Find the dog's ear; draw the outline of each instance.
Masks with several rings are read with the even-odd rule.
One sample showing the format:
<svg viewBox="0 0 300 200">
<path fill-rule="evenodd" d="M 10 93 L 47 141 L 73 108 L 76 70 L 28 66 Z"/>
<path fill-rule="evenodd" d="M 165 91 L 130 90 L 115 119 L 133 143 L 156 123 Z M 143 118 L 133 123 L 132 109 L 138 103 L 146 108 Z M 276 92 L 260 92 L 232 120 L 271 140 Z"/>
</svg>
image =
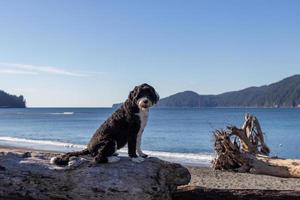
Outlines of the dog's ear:
<svg viewBox="0 0 300 200">
<path fill-rule="evenodd" d="M 159 101 L 160 97 L 159 94 L 155 91 L 156 100 L 155 104 Z"/>
<path fill-rule="evenodd" d="M 135 102 L 137 99 L 137 97 L 141 88 L 140 86 L 136 86 L 130 93 L 128 97 L 129 100 L 133 102 Z"/>
<path fill-rule="evenodd" d="M 129 94 L 128 99 L 132 101 L 133 101 L 135 94 L 136 86 Z"/>
<path fill-rule="evenodd" d="M 159 95 L 153 87 L 149 85 L 146 86 L 150 88 L 152 93 L 154 97 L 154 102 L 153 103 L 155 104 L 159 101 L 160 97 Z"/>
</svg>

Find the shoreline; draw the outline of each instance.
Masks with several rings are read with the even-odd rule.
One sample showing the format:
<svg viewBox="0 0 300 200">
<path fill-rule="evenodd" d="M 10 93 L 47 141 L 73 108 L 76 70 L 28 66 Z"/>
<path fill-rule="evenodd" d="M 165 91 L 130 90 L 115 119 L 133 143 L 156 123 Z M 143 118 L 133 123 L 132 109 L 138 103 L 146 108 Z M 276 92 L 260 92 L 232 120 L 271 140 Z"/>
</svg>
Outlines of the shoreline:
<svg viewBox="0 0 300 200">
<path fill-rule="evenodd" d="M 30 151 L 38 152 L 49 153 L 57 154 L 66 153 L 61 151 L 55 150 L 51 150 L 39 149 L 27 147 L 18 147 L 7 145 L 0 145 L 0 152 L 4 150 L 19 151 L 23 152 Z M 193 168 L 199 168 L 197 167 L 204 168 L 209 168 L 209 165 L 198 163 L 200 164 L 188 163 L 178 163 L 188 168 L 190 167 Z M 128 155 L 120 155 L 125 157 Z M 155 156 L 151 156 L 149 157 L 153 157 Z M 169 160 L 168 162 L 170 162 Z"/>
<path fill-rule="evenodd" d="M 19 149 L 25 149 L 39 151 L 62 153 L 77 151 L 80 151 L 86 147 L 85 145 L 75 144 L 56 141 L 49 141 L 25 139 L 21 138 L 5 137 L 0 137 L 0 147 L 7 147 Z M 213 153 L 186 153 L 172 152 L 156 151 L 144 150 L 144 152 L 151 157 L 157 157 L 163 160 L 171 162 L 179 163 L 184 165 L 197 166 L 209 166 L 213 157 Z M 127 151 L 126 146 L 125 148 L 119 149 L 118 152 L 121 156 L 127 156 Z"/>
<path fill-rule="evenodd" d="M 240 173 L 224 171 L 216 171 L 207 166 L 197 166 L 185 164 L 181 164 L 188 169 L 191 174 L 191 182 L 186 186 L 192 186 L 208 188 L 217 189 L 246 189 L 271 190 L 275 190 L 286 191 L 291 190 L 300 191 L 300 179 L 294 178 L 282 178 L 264 175 L 258 175 L 246 173 Z M 27 152 L 29 151 L 34 152 L 38 152 L 54 154 L 62 153 L 58 151 L 38 150 L 30 148 L 24 148 L 8 146 L 0 145 L 0 152 L 6 151 L 21 152 Z"/>
</svg>

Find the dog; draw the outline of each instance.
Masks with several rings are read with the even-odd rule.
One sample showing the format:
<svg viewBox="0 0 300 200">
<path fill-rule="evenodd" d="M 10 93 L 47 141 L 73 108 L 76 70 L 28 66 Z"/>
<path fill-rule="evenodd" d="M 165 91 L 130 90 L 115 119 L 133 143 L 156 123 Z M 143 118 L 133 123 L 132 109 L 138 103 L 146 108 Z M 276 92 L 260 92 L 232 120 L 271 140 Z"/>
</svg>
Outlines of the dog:
<svg viewBox="0 0 300 200">
<path fill-rule="evenodd" d="M 145 83 L 136 87 L 130 92 L 126 101 L 98 128 L 88 143 L 87 148 L 81 151 L 68 153 L 61 156 L 52 158 L 50 162 L 57 165 L 66 165 L 69 163 L 70 157 L 84 155 L 92 155 L 94 163 L 112 163 L 120 160 L 116 153 L 117 150 L 128 144 L 128 154 L 132 161 L 138 163 L 143 162 L 148 155 L 144 154 L 141 149 L 141 140 L 143 132 L 148 120 L 149 108 L 155 105 L 159 100 L 159 96 L 153 87 Z"/>
</svg>

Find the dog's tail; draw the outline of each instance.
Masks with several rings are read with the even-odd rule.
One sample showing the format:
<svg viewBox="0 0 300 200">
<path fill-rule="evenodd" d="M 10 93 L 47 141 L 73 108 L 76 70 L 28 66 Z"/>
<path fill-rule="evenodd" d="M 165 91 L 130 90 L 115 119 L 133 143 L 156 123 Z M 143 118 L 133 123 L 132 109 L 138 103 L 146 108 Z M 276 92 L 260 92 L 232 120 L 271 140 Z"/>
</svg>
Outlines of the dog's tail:
<svg viewBox="0 0 300 200">
<path fill-rule="evenodd" d="M 51 164 L 59 165 L 61 166 L 68 165 L 70 157 L 74 156 L 78 157 L 76 156 L 86 155 L 90 154 L 90 152 L 87 148 L 81 151 L 71 152 L 70 152 L 60 156 L 56 157 L 52 157 L 50 161 Z"/>
</svg>

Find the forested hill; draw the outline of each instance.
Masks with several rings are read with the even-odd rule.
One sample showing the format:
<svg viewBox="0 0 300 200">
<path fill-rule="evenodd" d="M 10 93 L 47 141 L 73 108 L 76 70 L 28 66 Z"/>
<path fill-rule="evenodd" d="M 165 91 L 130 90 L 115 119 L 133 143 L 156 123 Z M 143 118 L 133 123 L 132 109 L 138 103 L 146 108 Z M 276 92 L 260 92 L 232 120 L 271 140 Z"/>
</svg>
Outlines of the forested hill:
<svg viewBox="0 0 300 200">
<path fill-rule="evenodd" d="M 200 95 L 195 92 L 191 91 L 187 91 L 178 93 L 162 99 L 159 102 L 157 106 L 160 107 L 300 107 L 300 75 L 294 75 L 272 84 L 259 87 L 251 87 L 238 91 L 229 92 L 217 95 Z"/>
<path fill-rule="evenodd" d="M 26 106 L 26 102 L 23 96 L 21 95 L 22 96 L 11 95 L 1 90 L 0 91 L 0 108 L 25 108 Z"/>
</svg>

